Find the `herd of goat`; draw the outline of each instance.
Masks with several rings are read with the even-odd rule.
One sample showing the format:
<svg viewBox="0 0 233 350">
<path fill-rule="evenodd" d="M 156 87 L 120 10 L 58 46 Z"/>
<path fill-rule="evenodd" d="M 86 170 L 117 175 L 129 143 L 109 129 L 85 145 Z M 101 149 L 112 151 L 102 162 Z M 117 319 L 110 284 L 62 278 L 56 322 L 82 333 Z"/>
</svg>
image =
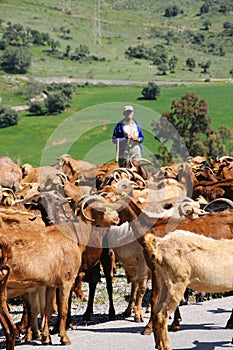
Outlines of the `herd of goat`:
<svg viewBox="0 0 233 350">
<path fill-rule="evenodd" d="M 71 344 L 66 331 L 72 319 L 71 314 L 72 292 L 82 298 L 82 280 L 84 276 L 89 285 L 88 305 L 82 318 L 89 320 L 93 312 L 93 305 L 96 286 L 100 278 L 100 263 L 104 272 L 109 299 L 109 319 L 114 319 L 113 289 L 112 285 L 116 260 L 123 266 L 128 281 L 131 285 L 130 301 L 124 313 L 127 318 L 133 313 L 135 321 L 139 322 L 143 320 L 142 300 L 146 291 L 148 279 L 152 280 L 151 305 L 151 317 L 142 334 L 154 333 L 155 347 L 160 350 L 171 350 L 167 326 L 168 318 L 174 311 L 174 318 L 170 330 L 177 331 L 180 327 L 181 316 L 178 307 L 189 287 L 197 292 L 228 292 L 233 290 L 233 276 L 232 272 L 233 260 L 233 157 L 225 156 L 214 160 L 203 157 L 190 157 L 184 162 L 177 163 L 155 169 L 150 161 L 131 162 L 124 168 L 120 168 L 116 161 L 98 165 L 79 160 L 75 159 L 64 153 L 54 165 L 35 167 L 29 164 L 19 165 L 10 158 L 5 156 L 0 157 L 0 320 L 6 339 L 6 350 L 13 350 L 16 338 L 24 331 L 27 342 L 37 337 L 41 339 L 42 344 L 51 344 L 50 321 L 52 313 L 57 312 L 57 321 L 53 331 L 58 333 L 62 345 Z M 20 296 L 23 304 L 23 314 L 20 323 L 16 325 L 11 318 L 8 306 L 9 301 Z M 233 311 L 225 327 L 233 329 Z"/>
</svg>

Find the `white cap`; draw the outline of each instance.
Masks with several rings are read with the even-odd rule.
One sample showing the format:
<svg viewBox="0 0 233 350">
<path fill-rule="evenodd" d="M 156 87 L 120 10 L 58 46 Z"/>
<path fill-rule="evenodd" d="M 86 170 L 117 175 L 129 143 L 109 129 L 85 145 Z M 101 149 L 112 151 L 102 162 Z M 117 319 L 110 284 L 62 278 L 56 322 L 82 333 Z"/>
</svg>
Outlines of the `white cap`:
<svg viewBox="0 0 233 350">
<path fill-rule="evenodd" d="M 125 105 L 127 106 L 124 106 L 124 112 L 127 111 L 133 111 L 134 110 L 133 106 L 129 105 Z"/>
</svg>

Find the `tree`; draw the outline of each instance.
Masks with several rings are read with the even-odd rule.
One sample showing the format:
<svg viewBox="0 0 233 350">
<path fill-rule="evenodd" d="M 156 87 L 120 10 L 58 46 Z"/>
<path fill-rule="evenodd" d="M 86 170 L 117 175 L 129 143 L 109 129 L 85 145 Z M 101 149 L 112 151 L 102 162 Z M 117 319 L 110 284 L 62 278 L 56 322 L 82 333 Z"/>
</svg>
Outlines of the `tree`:
<svg viewBox="0 0 233 350">
<path fill-rule="evenodd" d="M 171 73 L 174 73 L 175 72 L 175 68 L 178 61 L 178 58 L 176 56 L 172 56 L 169 60 L 168 62 L 169 68 Z"/>
<path fill-rule="evenodd" d="M 69 57 L 69 54 L 71 50 L 71 46 L 69 45 L 67 45 L 66 47 L 65 54 L 64 52 L 63 57 Z"/>
<path fill-rule="evenodd" d="M 232 79 L 233 77 L 233 67 L 229 72 L 229 73 Z"/>
<path fill-rule="evenodd" d="M 57 48 L 61 46 L 60 42 L 53 39 L 50 41 L 50 47 L 51 45 L 52 52 L 56 51 Z"/>
<path fill-rule="evenodd" d="M 198 66 L 203 69 L 202 73 L 208 73 L 208 69 L 210 68 L 211 62 L 209 59 L 207 62 L 203 63 L 199 63 Z"/>
<path fill-rule="evenodd" d="M 208 20 L 206 20 L 203 22 L 204 30 L 208 31 L 210 27 L 212 24 L 212 22 L 211 21 L 207 19 Z"/>
<path fill-rule="evenodd" d="M 58 114 L 62 112 L 68 107 L 69 103 L 69 99 L 63 93 L 55 92 L 53 93 L 49 93 L 47 98 L 45 101 L 45 105 L 49 114 Z"/>
<path fill-rule="evenodd" d="M 168 70 L 168 66 L 164 63 L 163 63 L 157 66 L 157 68 L 158 70 L 161 75 L 166 75 L 167 74 L 166 71 Z"/>
<path fill-rule="evenodd" d="M 217 10 L 221 13 L 226 14 L 228 12 L 230 12 L 231 8 L 230 6 L 224 5 L 220 5 L 219 10 Z"/>
<path fill-rule="evenodd" d="M 0 104 L 0 128 L 3 128 L 15 125 L 17 125 L 17 124 L 19 120 L 20 119 L 18 114 L 16 111 L 5 106 L 1 106 Z"/>
<path fill-rule="evenodd" d="M 192 58 L 188 58 L 186 61 L 186 65 L 191 72 L 194 68 L 195 68 L 196 64 L 194 59 Z"/>
<path fill-rule="evenodd" d="M 168 45 L 170 44 L 171 40 L 175 39 L 174 38 L 174 33 L 171 29 L 170 32 L 169 30 L 165 36 L 167 46 Z"/>
<path fill-rule="evenodd" d="M 37 116 L 41 115 L 45 115 L 47 113 L 47 109 L 46 109 L 44 101 L 38 101 L 40 102 L 35 102 L 31 103 L 31 104 L 29 108 L 29 112 L 33 115 L 37 115 Z"/>
<path fill-rule="evenodd" d="M 169 7 L 165 9 L 165 11 L 164 16 L 167 17 L 177 16 L 179 13 L 180 12 L 178 8 L 176 7 L 178 6 L 169 6 Z"/>
<path fill-rule="evenodd" d="M 156 97 L 160 95 L 160 87 L 154 83 L 152 82 L 150 82 L 143 88 L 142 93 L 143 97 L 144 95 L 144 99 L 149 100 L 155 100 L 158 98 Z"/>
<path fill-rule="evenodd" d="M 207 2 L 203 4 L 200 9 L 200 14 L 204 14 L 209 12 L 209 5 Z"/>
<path fill-rule="evenodd" d="M 205 38 L 206 37 L 202 34 L 198 33 L 199 34 L 194 35 L 192 41 L 192 43 L 196 45 L 200 45 L 204 42 Z"/>
<path fill-rule="evenodd" d="M 224 31 L 223 29 L 223 34 L 226 36 L 232 37 L 233 35 L 233 24 L 230 22 L 225 22 L 223 23 L 223 27 Z"/>
<path fill-rule="evenodd" d="M 30 67 L 31 61 L 31 55 L 29 51 L 26 47 L 8 47 L 0 57 L 0 67 L 5 71 L 11 73 L 26 73 L 27 69 Z"/>
<path fill-rule="evenodd" d="M 75 49 L 75 53 L 77 58 L 77 60 L 82 61 L 86 60 L 88 55 L 90 54 L 90 50 L 89 50 L 88 46 L 87 46 L 84 44 L 80 44 L 78 48 Z"/>
<path fill-rule="evenodd" d="M 211 118 L 208 113 L 208 106 L 205 99 L 199 99 L 196 93 L 191 93 L 187 92 L 180 100 L 172 100 L 171 110 L 163 112 L 159 120 L 152 122 L 153 131 L 156 139 L 160 142 L 159 152 L 155 155 L 157 159 L 169 161 L 179 161 L 183 160 L 181 155 L 201 156 L 214 157 L 224 154 L 225 149 L 223 137 L 226 137 L 227 133 L 225 128 L 213 131 L 211 127 Z"/>
</svg>

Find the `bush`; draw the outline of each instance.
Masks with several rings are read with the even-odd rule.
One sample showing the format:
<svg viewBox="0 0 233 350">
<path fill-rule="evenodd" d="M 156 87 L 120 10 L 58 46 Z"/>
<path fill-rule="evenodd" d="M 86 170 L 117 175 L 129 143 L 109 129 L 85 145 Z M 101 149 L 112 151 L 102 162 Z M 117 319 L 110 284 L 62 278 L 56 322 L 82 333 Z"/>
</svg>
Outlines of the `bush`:
<svg viewBox="0 0 233 350">
<path fill-rule="evenodd" d="M 31 103 L 29 110 L 30 113 L 34 115 L 45 115 L 47 111 L 46 107 L 45 106 L 44 102 L 35 102 Z"/>
<path fill-rule="evenodd" d="M 50 93 L 45 101 L 45 105 L 49 114 L 58 114 L 64 111 L 69 105 L 69 100 L 63 93 L 53 92 L 55 93 Z"/>
<path fill-rule="evenodd" d="M 3 128 L 15 125 L 17 125 L 17 124 L 19 120 L 20 119 L 18 114 L 16 111 L 5 106 L 0 106 L 0 128 Z"/>
<path fill-rule="evenodd" d="M 31 61 L 31 55 L 29 51 L 26 47 L 8 47 L 0 57 L 0 67 L 5 71 L 11 73 L 26 73 L 27 69 L 30 67 Z"/>
<path fill-rule="evenodd" d="M 158 98 L 156 97 L 160 95 L 160 90 L 159 86 L 153 83 L 154 82 L 149 82 L 147 86 L 144 87 L 142 91 L 142 95 L 144 96 L 144 99 L 151 100 L 155 100 Z"/>
</svg>

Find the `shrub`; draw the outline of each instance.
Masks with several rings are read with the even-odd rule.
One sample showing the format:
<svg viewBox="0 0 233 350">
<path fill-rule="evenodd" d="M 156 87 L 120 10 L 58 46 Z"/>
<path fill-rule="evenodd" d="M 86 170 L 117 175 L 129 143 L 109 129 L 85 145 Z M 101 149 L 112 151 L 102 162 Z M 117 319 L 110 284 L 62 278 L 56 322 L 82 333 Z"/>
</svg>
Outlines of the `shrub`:
<svg viewBox="0 0 233 350">
<path fill-rule="evenodd" d="M 159 86 L 152 82 L 150 82 L 143 88 L 142 93 L 143 97 L 144 95 L 144 99 L 151 100 L 155 100 L 158 98 L 156 97 L 160 95 L 160 90 Z"/>
<path fill-rule="evenodd" d="M 18 113 L 14 110 L 5 106 L 0 106 L 0 128 L 3 128 L 15 125 L 17 125 L 18 122 L 20 118 L 19 117 Z"/>
<path fill-rule="evenodd" d="M 11 73 L 26 73 L 27 69 L 30 67 L 31 61 L 31 55 L 29 51 L 26 47 L 8 47 L 0 57 L 0 67 L 5 71 Z"/>
<path fill-rule="evenodd" d="M 53 92 L 55 93 L 50 93 L 45 101 L 45 105 L 49 114 L 58 114 L 64 111 L 69 105 L 69 100 L 63 93 Z"/>
<path fill-rule="evenodd" d="M 45 115 L 47 111 L 46 107 L 45 106 L 44 102 L 35 102 L 31 103 L 29 110 L 30 113 L 34 115 Z"/>
</svg>

